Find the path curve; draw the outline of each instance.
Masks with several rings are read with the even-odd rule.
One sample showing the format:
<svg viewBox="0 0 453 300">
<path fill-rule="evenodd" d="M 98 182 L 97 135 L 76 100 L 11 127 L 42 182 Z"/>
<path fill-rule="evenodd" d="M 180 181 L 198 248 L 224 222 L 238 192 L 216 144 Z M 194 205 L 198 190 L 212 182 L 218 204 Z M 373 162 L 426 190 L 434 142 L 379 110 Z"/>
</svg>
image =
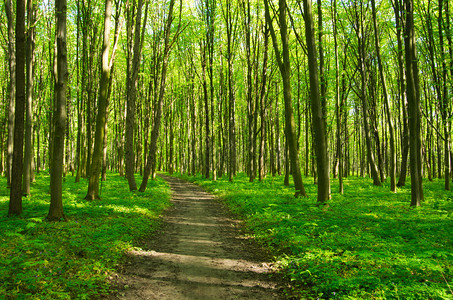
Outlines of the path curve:
<svg viewBox="0 0 453 300">
<path fill-rule="evenodd" d="M 277 283 L 269 279 L 272 272 L 272 263 L 263 259 L 262 251 L 250 240 L 243 237 L 237 228 L 240 223 L 230 217 L 223 206 L 211 195 L 198 186 L 177 178 L 162 175 L 172 188 L 172 200 L 174 207 L 168 211 L 164 219 L 161 231 L 150 239 L 144 250 L 131 252 L 126 266 L 119 279 L 121 287 L 119 294 L 121 299 L 282 299 Z"/>
</svg>

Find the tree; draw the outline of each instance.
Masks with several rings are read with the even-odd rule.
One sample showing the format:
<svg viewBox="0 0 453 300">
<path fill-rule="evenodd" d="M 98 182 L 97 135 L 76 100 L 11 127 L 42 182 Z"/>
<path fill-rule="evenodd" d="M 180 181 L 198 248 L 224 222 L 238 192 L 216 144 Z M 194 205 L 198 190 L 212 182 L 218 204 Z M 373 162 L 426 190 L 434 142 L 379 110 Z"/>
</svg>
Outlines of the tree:
<svg viewBox="0 0 453 300">
<path fill-rule="evenodd" d="M 33 75 L 34 61 L 35 35 L 35 14 L 36 6 L 32 0 L 27 0 L 27 12 L 28 26 L 26 46 L 26 75 L 27 79 L 26 88 L 26 110 L 25 133 L 24 159 L 23 172 L 23 195 L 30 195 L 30 183 L 32 180 L 34 170 L 32 165 L 33 163 L 32 126 L 32 103 L 33 95 L 34 73 Z"/>
<path fill-rule="evenodd" d="M 173 11 L 175 0 L 170 0 L 164 31 L 164 46 L 162 58 L 162 66 L 160 78 L 159 92 L 155 94 L 158 96 L 155 107 L 156 111 L 154 117 L 153 128 L 151 134 L 151 139 L 148 157 L 144 171 L 142 180 L 139 191 L 143 193 L 146 189 L 149 176 L 155 167 L 157 143 L 158 141 L 162 115 L 162 111 L 165 92 L 166 77 L 168 65 L 168 61 L 171 47 L 180 32 L 180 24 L 178 27 L 177 32 L 172 41 L 170 39 L 171 30 L 173 19 Z"/>
<path fill-rule="evenodd" d="M 312 13 L 312 5 L 311 0 L 304 0 L 304 9 L 305 29 L 307 46 L 308 62 L 310 82 L 310 91 L 312 118 L 312 122 L 314 131 L 314 145 L 316 156 L 316 162 L 318 178 L 318 196 L 317 200 L 318 204 L 326 204 L 330 197 L 330 180 L 329 163 L 327 151 L 327 141 L 325 123 L 320 94 L 315 41 L 314 36 L 314 29 Z"/>
<path fill-rule="evenodd" d="M 417 56 L 415 38 L 413 7 L 413 0 L 404 0 L 405 2 L 406 17 L 405 32 L 405 53 L 406 69 L 407 83 L 406 87 L 407 91 L 409 118 L 410 158 L 411 166 L 410 170 L 411 174 L 411 206 L 420 206 L 423 200 L 422 173 L 421 143 L 420 132 L 421 119 L 420 116 L 420 104 L 419 81 Z"/>
<path fill-rule="evenodd" d="M 306 196 L 301 174 L 295 129 L 295 124 L 292 105 L 290 78 L 290 67 L 289 50 L 287 26 L 286 13 L 286 0 L 279 0 L 278 19 L 280 26 L 280 34 L 282 46 L 282 50 L 280 51 L 275 31 L 272 22 L 269 9 L 269 1 L 265 0 L 265 16 L 269 25 L 271 35 L 275 54 L 282 78 L 283 86 L 283 93 L 285 105 L 285 133 L 289 150 L 292 173 L 295 186 L 295 197 Z"/>
<path fill-rule="evenodd" d="M 390 189 L 392 192 L 396 192 L 396 156 L 394 135 L 393 122 L 390 111 L 389 96 L 387 88 L 386 78 L 385 78 L 383 65 L 380 50 L 379 34 L 377 24 L 376 9 L 375 0 L 372 0 L 372 5 L 373 25 L 375 33 L 375 39 L 376 55 L 378 60 L 379 74 L 381 81 L 383 92 L 384 104 L 386 111 L 387 120 L 390 139 L 390 167 L 389 171 L 390 173 Z"/>
<path fill-rule="evenodd" d="M 143 3 L 143 0 L 138 0 L 138 4 L 136 14 L 136 19 L 133 43 L 133 58 L 131 61 L 131 56 L 132 54 L 129 47 L 128 56 L 129 60 L 128 64 L 127 99 L 126 121 L 125 152 L 126 176 L 129 186 L 130 191 L 137 190 L 134 174 L 135 172 L 135 163 L 134 140 L 135 118 L 136 103 L 137 81 L 140 63 L 140 33 L 141 15 Z M 127 18 L 128 26 L 128 30 L 127 28 L 129 45 L 132 46 L 133 13 L 135 10 L 135 1 L 133 1 L 133 5 L 127 10 L 128 20 Z"/>
<path fill-rule="evenodd" d="M 22 182 L 23 160 L 24 125 L 24 116 L 26 96 L 25 93 L 26 86 L 25 75 L 26 42 L 25 25 L 25 0 L 18 0 L 16 3 L 16 59 L 15 77 L 16 81 L 15 85 L 16 87 L 14 130 L 14 148 L 12 161 L 10 199 L 8 215 L 20 215 L 22 212 Z"/>
<path fill-rule="evenodd" d="M 338 161 L 338 169 L 339 189 L 339 193 L 343 194 L 344 190 L 343 179 L 343 156 L 341 136 L 342 128 L 342 110 L 343 106 L 340 100 L 340 72 L 338 48 L 338 28 L 337 21 L 338 17 L 337 8 L 337 1 L 333 0 L 332 10 L 333 32 L 334 42 L 335 64 L 335 99 L 336 125 L 336 158 Z"/>
<path fill-rule="evenodd" d="M 234 50 L 236 45 L 237 19 L 237 8 L 233 9 L 231 0 L 227 0 L 224 8 L 223 9 L 223 15 L 226 27 L 227 43 L 226 55 L 228 68 L 228 144 L 229 159 L 228 170 L 229 182 L 231 182 L 236 174 L 237 155 L 236 150 L 236 122 L 235 120 L 236 108 L 234 88 L 233 69 Z"/>
<path fill-rule="evenodd" d="M 12 0 L 6 0 L 5 5 L 8 27 L 8 52 L 9 74 L 9 94 L 8 117 L 8 128 L 7 151 L 6 169 L 7 183 L 8 186 L 11 186 L 12 167 L 13 159 L 14 136 L 15 110 L 16 84 L 16 66 L 14 34 L 13 13 L 13 7 Z"/>
<path fill-rule="evenodd" d="M 99 194 L 99 178 L 102 168 L 104 141 L 106 132 L 105 131 L 105 125 L 107 121 L 108 98 L 109 94 L 110 72 L 109 52 L 110 48 L 110 29 L 112 5 L 112 0 L 106 0 L 105 7 L 104 32 L 102 52 L 102 69 L 98 102 L 98 110 L 96 122 L 95 142 L 94 146 L 92 162 L 91 164 L 88 191 L 85 199 L 90 200 L 100 199 Z"/>
<path fill-rule="evenodd" d="M 47 219 L 50 221 L 57 221 L 64 218 L 62 197 L 63 166 L 65 133 L 66 125 L 66 98 L 68 74 L 67 69 L 67 51 L 66 38 L 67 30 L 66 26 L 67 4 L 66 0 L 55 0 L 56 22 L 56 60 L 55 97 L 55 111 L 53 117 L 54 134 L 53 138 L 52 159 L 52 168 L 50 174 L 50 182 L 51 200 Z"/>
<path fill-rule="evenodd" d="M 379 177 L 378 170 L 376 165 L 373 151 L 371 135 L 368 98 L 366 91 L 367 91 L 367 81 L 368 77 L 366 67 L 366 50 L 367 38 L 366 38 L 364 25 L 365 19 L 365 10 L 362 2 L 358 3 L 354 1 L 353 18 L 353 25 L 357 38 L 357 64 L 360 75 L 360 87 L 358 93 L 361 102 L 363 126 L 366 146 L 367 161 L 373 181 L 373 184 L 378 186 L 381 185 L 381 181 Z"/>
</svg>

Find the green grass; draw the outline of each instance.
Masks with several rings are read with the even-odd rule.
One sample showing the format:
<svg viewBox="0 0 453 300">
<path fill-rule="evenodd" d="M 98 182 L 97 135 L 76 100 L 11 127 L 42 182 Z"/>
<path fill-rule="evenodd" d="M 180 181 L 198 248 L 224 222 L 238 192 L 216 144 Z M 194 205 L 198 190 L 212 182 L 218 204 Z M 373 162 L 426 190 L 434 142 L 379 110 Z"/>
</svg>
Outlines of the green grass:
<svg viewBox="0 0 453 300">
<path fill-rule="evenodd" d="M 268 177 L 262 182 L 249 183 L 246 175 L 238 175 L 231 184 L 225 177 L 216 182 L 208 181 L 199 176 L 186 178 L 199 184 L 223 198 L 232 211 L 242 216 L 257 239 L 271 249 L 282 268 L 292 282 L 294 292 L 302 299 L 453 299 L 453 194 L 443 190 L 443 181 L 424 182 L 425 200 L 419 209 L 410 208 L 410 186 L 402 188 L 395 194 L 389 192 L 387 186 L 375 187 L 369 179 L 353 177 L 345 179 L 345 194 L 337 194 L 338 186 L 337 180 L 332 180 L 332 198 L 329 209 L 322 209 L 316 206 L 316 188 L 312 178 L 305 178 L 306 190 L 310 197 L 295 199 L 293 186 L 283 187 L 283 177 Z"/>
<path fill-rule="evenodd" d="M 23 199 L 23 214 L 19 217 L 7 217 L 9 194 L 4 176 L 0 180 L 0 277 L 0 299 L 88 299 L 95 298 L 112 291 L 108 279 L 116 270 L 126 252 L 157 228 L 161 212 L 170 205 L 170 191 L 168 185 L 160 178 L 149 182 L 146 193 L 132 193 L 128 191 L 127 181 L 117 174 L 108 174 L 107 181 L 103 182 L 101 200 L 89 202 L 83 199 L 87 190 L 87 181 L 82 179 L 80 183 L 74 183 L 74 177 L 68 176 L 64 184 L 63 201 L 66 221 L 53 223 L 45 221 L 49 206 L 49 174 L 40 173 L 32 186 L 31 197 Z"/>
</svg>

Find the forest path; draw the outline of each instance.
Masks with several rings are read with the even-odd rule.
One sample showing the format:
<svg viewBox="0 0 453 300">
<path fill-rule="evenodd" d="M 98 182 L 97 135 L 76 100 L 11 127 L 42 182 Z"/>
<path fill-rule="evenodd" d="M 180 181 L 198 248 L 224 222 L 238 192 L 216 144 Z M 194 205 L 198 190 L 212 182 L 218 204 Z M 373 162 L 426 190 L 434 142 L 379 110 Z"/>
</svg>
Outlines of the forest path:
<svg viewBox="0 0 453 300">
<path fill-rule="evenodd" d="M 279 299 L 284 298 L 279 292 L 277 283 L 271 280 L 269 275 L 273 272 L 269 261 L 260 249 L 249 239 L 244 238 L 237 227 L 238 221 L 233 219 L 222 205 L 200 187 L 180 179 L 167 176 L 161 176 L 169 183 L 172 190 L 172 200 L 174 207 L 169 210 L 164 218 L 161 230 L 147 242 L 146 249 L 132 252 L 120 279 L 121 288 L 119 293 L 121 299 Z"/>
</svg>

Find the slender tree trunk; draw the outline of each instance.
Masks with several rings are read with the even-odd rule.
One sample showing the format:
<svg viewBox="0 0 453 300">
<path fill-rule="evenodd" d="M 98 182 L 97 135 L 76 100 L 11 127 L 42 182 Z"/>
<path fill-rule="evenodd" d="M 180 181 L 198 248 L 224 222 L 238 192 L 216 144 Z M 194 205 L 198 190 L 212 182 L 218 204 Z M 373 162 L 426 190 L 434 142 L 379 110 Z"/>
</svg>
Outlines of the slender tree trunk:
<svg viewBox="0 0 453 300">
<path fill-rule="evenodd" d="M 226 8 L 224 11 L 224 18 L 226 23 L 227 41 L 227 54 L 228 76 L 228 146 L 229 158 L 228 171 L 229 181 L 231 182 L 236 174 L 237 157 L 236 142 L 235 102 L 234 87 L 233 72 L 234 40 L 236 32 L 237 15 L 232 16 L 232 14 L 237 12 L 232 10 L 231 0 L 227 0 L 226 4 Z"/>
<path fill-rule="evenodd" d="M 265 176 L 265 161 L 264 156 L 265 152 L 266 122 L 266 111 L 265 98 L 267 91 L 267 79 L 268 57 L 268 50 L 269 30 L 269 26 L 265 20 L 264 31 L 264 46 L 263 63 L 261 80 L 260 99 L 259 101 L 260 105 L 261 134 L 259 154 L 259 180 L 262 181 Z"/>
<path fill-rule="evenodd" d="M 130 62 L 128 66 L 129 71 L 128 73 L 127 102 L 126 121 L 125 152 L 126 174 L 130 191 L 137 190 L 134 174 L 135 172 L 135 163 L 134 140 L 135 125 L 137 81 L 139 69 L 140 55 L 139 51 L 140 39 L 140 28 L 141 18 L 142 0 L 138 0 L 138 2 L 133 44 L 133 54 L 132 65 Z M 128 38 L 131 44 L 132 42 L 132 36 L 133 18 L 131 15 L 135 8 L 134 4 L 128 11 Z M 132 54 L 129 50 L 129 60 Z"/>
<path fill-rule="evenodd" d="M 295 197 L 302 196 L 306 196 L 301 174 L 295 129 L 295 124 L 292 106 L 292 102 L 290 76 L 290 69 L 289 46 L 286 15 L 286 0 L 279 0 L 279 5 L 278 14 L 280 25 L 280 33 L 282 45 L 282 58 L 281 56 L 276 35 L 272 23 L 272 21 L 269 10 L 269 5 L 268 0 L 265 0 L 265 12 L 268 22 L 275 52 L 283 81 L 283 90 L 285 106 L 285 130 L 289 151 L 293 178 L 295 186 Z"/>
<path fill-rule="evenodd" d="M 9 95 L 8 118 L 8 130 L 7 149 L 6 170 L 7 184 L 10 188 L 11 184 L 12 169 L 13 159 L 14 133 L 15 113 L 16 84 L 16 59 L 14 35 L 13 10 L 13 5 L 12 0 L 5 0 L 5 7 L 8 25 L 8 52 L 9 74 Z"/>
<path fill-rule="evenodd" d="M 25 0 L 17 0 L 16 5 L 16 66 L 15 70 L 16 88 L 14 131 L 14 147 L 12 163 L 10 198 L 8 215 L 20 215 L 22 212 L 22 182 L 23 160 L 24 118 L 24 114 L 26 98 L 25 91 L 26 86 L 25 81 L 26 36 L 25 35 Z"/>
<path fill-rule="evenodd" d="M 417 59 L 414 24 L 413 7 L 413 0 L 405 0 L 406 19 L 405 30 L 405 45 L 406 63 L 407 85 L 407 92 L 409 116 L 410 149 L 411 175 L 411 206 L 420 206 L 423 200 L 422 173 L 421 147 L 420 128 L 421 123 L 420 116 L 420 103 L 419 84 Z"/>
<path fill-rule="evenodd" d="M 62 183 L 63 167 L 64 145 L 66 121 L 66 97 L 68 73 L 67 70 L 67 57 L 66 34 L 66 21 L 67 5 L 66 0 L 55 0 L 56 24 L 57 59 L 55 92 L 56 108 L 53 121 L 54 125 L 53 147 L 52 154 L 52 169 L 50 173 L 50 182 L 51 200 L 47 219 L 50 221 L 57 221 L 64 218 L 62 198 Z"/>
<path fill-rule="evenodd" d="M 81 109 L 83 100 L 81 99 L 81 95 L 79 85 L 80 80 L 79 73 L 80 75 L 79 64 L 79 58 L 80 24 L 80 6 L 79 1 L 76 1 L 77 5 L 77 10 L 76 23 L 77 29 L 76 52 L 76 62 L 77 60 L 76 69 L 76 74 L 77 96 L 77 125 L 78 123 L 77 129 L 76 152 L 76 164 L 75 162 L 77 168 L 75 181 L 77 184 L 80 180 L 81 174 L 81 143 L 83 123 Z"/>
<path fill-rule="evenodd" d="M 336 155 L 338 162 L 339 193 L 343 194 L 344 190 L 343 183 L 343 157 L 341 137 L 342 127 L 341 113 L 341 109 L 342 103 L 340 103 L 340 80 L 339 57 L 338 51 L 337 30 L 337 1 L 333 0 L 333 6 L 332 10 L 333 24 L 334 47 L 335 57 L 335 95 L 336 103 L 335 101 L 336 123 Z"/>
<path fill-rule="evenodd" d="M 310 91 L 312 119 L 314 130 L 314 137 L 317 166 L 318 180 L 318 194 L 317 203 L 321 205 L 326 204 L 330 197 L 330 181 L 329 162 L 327 150 L 328 147 L 327 142 L 325 122 L 322 105 L 320 90 L 318 75 L 318 71 L 314 33 L 314 28 L 312 12 L 312 5 L 311 0 L 304 0 L 305 22 L 305 27 L 307 47 L 308 57 L 308 63 L 310 78 Z"/>
<path fill-rule="evenodd" d="M 215 117 L 214 110 L 215 112 L 214 85 L 213 67 L 214 53 L 214 28 L 216 12 L 216 1 L 212 1 L 209 6 L 209 13 L 207 13 L 208 18 L 207 21 L 208 28 L 207 33 L 207 39 L 208 61 L 208 73 L 210 84 L 210 99 L 211 117 L 211 121 L 212 125 L 210 133 L 210 146 L 211 162 L 210 162 L 212 173 L 212 180 L 217 180 L 216 160 L 215 141 Z"/>
<path fill-rule="evenodd" d="M 396 192 L 396 159 L 395 142 L 393 125 L 393 121 L 391 115 L 389 101 L 389 95 L 387 90 L 387 86 L 385 77 L 384 72 L 382 60 L 380 53 L 379 34 L 377 26 L 375 0 L 372 0 L 372 6 L 373 22 L 375 34 L 375 44 L 377 57 L 378 61 L 379 73 L 381 80 L 383 90 L 384 104 L 386 112 L 388 127 L 390 138 L 390 167 L 389 171 L 390 175 L 390 189 L 392 192 Z"/>
<path fill-rule="evenodd" d="M 95 141 L 94 146 L 92 161 L 90 169 L 90 175 L 87 196 L 86 194 L 85 200 L 93 200 L 100 199 L 99 192 L 99 184 L 100 174 L 102 170 L 103 151 L 103 147 L 105 135 L 105 127 L 107 120 L 108 98 L 108 89 L 110 78 L 109 53 L 110 47 L 110 29 L 112 5 L 112 0 L 106 0 L 105 5 L 104 31 L 102 53 L 102 70 L 100 84 L 100 90 L 97 107 L 98 107 L 98 111 L 96 121 Z"/>
<path fill-rule="evenodd" d="M 202 64 L 203 95 L 204 97 L 204 110 L 205 132 L 205 162 L 204 177 L 209 179 L 210 167 L 210 154 L 211 150 L 210 145 L 211 145 L 210 140 L 210 132 L 209 109 L 209 98 L 207 85 L 206 72 L 206 68 L 207 60 L 206 55 L 207 49 L 207 45 L 203 45 L 202 56 L 201 54 Z"/>
<path fill-rule="evenodd" d="M 444 156 L 445 190 L 450 190 L 450 148 L 449 137 L 450 133 L 449 128 L 449 103 L 451 100 L 448 95 L 447 80 L 447 70 L 446 61 L 445 57 L 447 56 L 444 50 L 444 46 L 443 21 L 443 0 L 439 0 L 438 10 L 439 10 L 438 22 L 439 32 L 439 41 L 441 61 L 442 71 L 442 78 L 441 85 L 442 89 L 441 96 L 441 114 L 443 123 L 444 135 Z"/>
<path fill-rule="evenodd" d="M 363 121 L 366 146 L 367 158 L 367 163 L 370 168 L 371 175 L 373 179 L 373 183 L 378 186 L 381 184 L 378 171 L 375 160 L 372 148 L 370 132 L 368 109 L 368 101 L 366 93 L 366 84 L 365 49 L 365 39 L 363 29 L 364 31 L 363 16 L 361 14 L 356 16 L 357 20 L 357 26 L 358 50 L 358 60 L 360 75 L 361 82 L 360 91 L 360 96 L 362 104 Z"/>
<path fill-rule="evenodd" d="M 34 56 L 35 40 L 34 42 L 35 10 L 35 6 L 32 0 L 28 0 L 27 7 L 28 30 L 26 46 L 26 74 L 27 78 L 26 91 L 26 109 L 25 132 L 24 160 L 23 171 L 23 189 L 22 191 L 24 196 L 30 195 L 30 184 L 33 171 L 32 164 L 33 159 L 32 128 L 32 107 L 34 76 L 33 77 Z"/>
<path fill-rule="evenodd" d="M 144 169 L 143 178 L 140 187 L 139 191 L 143 193 L 146 189 L 148 180 L 152 170 L 155 166 L 156 156 L 157 143 L 159 136 L 159 131 L 161 122 L 163 103 L 165 92 L 166 75 L 167 71 L 169 54 L 170 54 L 170 34 L 173 18 L 173 9 L 175 0 L 170 0 L 169 7 L 169 11 L 167 17 L 164 34 L 165 38 L 164 41 L 164 45 L 163 60 L 161 74 L 161 80 L 159 90 L 158 99 L 156 103 L 154 120 L 153 124 L 153 128 L 151 134 L 151 139 L 149 153 L 146 165 Z"/>
</svg>

